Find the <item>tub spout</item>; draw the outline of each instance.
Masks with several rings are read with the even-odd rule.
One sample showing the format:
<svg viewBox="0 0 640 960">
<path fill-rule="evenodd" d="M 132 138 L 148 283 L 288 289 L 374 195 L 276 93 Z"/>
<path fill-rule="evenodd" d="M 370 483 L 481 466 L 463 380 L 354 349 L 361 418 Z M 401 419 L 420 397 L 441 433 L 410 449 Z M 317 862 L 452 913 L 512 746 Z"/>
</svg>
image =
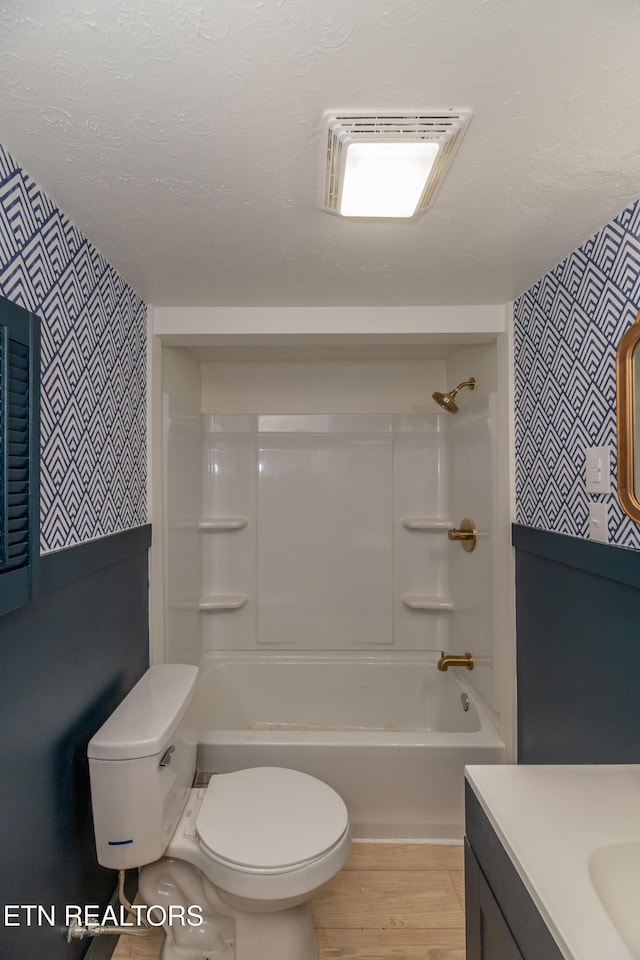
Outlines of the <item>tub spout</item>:
<svg viewBox="0 0 640 960">
<path fill-rule="evenodd" d="M 447 654 L 443 652 L 438 662 L 437 666 L 440 671 L 445 671 L 452 666 L 465 667 L 469 670 L 474 669 L 474 661 L 472 656 L 468 651 L 463 655 L 455 655 Z"/>
</svg>

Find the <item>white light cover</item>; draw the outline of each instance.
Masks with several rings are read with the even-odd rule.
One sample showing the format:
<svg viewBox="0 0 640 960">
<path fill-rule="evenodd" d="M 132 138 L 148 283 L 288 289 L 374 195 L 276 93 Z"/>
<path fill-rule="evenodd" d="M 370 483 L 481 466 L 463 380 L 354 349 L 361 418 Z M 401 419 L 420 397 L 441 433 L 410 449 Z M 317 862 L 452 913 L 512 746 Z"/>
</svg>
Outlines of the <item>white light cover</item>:
<svg viewBox="0 0 640 960">
<path fill-rule="evenodd" d="M 438 143 L 429 142 L 387 142 L 353 142 L 347 145 L 342 192 L 339 213 L 346 217 L 381 217 L 408 218 L 414 215 L 439 149 Z"/>
</svg>

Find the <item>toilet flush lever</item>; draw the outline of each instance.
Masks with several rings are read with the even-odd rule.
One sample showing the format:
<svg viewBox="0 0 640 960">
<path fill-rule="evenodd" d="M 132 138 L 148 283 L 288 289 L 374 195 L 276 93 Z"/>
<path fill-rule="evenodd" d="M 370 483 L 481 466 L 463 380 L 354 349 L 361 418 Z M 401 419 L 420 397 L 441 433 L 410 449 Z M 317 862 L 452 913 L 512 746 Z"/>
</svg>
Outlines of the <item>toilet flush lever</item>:
<svg viewBox="0 0 640 960">
<path fill-rule="evenodd" d="M 175 750 L 175 746 L 171 745 L 165 752 L 162 757 L 159 763 L 159 767 L 165 767 L 169 766 L 171 762 L 172 756 Z"/>
</svg>

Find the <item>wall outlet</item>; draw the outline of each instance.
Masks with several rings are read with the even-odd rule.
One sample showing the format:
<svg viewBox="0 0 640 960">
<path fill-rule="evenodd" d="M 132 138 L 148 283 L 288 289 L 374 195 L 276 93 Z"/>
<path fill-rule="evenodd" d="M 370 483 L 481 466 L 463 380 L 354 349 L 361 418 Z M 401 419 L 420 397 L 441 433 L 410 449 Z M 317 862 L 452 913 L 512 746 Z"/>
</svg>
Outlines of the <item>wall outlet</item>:
<svg viewBox="0 0 640 960">
<path fill-rule="evenodd" d="M 586 448 L 586 492 L 597 494 L 609 494 L 611 490 L 611 451 L 610 446 L 591 447 Z"/>
<path fill-rule="evenodd" d="M 608 541 L 608 507 L 606 503 L 598 502 L 589 503 L 589 535 L 590 539 L 607 543 Z"/>
</svg>

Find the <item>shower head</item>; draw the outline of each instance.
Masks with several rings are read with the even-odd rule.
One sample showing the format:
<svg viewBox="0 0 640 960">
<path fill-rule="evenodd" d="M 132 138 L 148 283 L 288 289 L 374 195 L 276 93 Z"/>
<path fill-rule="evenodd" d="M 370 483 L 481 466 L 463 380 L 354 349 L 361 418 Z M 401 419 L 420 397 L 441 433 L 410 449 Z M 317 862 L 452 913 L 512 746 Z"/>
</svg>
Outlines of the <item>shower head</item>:
<svg viewBox="0 0 640 960">
<path fill-rule="evenodd" d="M 459 409 L 454 399 L 457 394 L 462 388 L 467 387 L 471 390 L 475 388 L 476 381 L 474 377 L 470 377 L 468 380 L 461 383 L 455 388 L 448 393 L 444 394 L 436 391 L 432 395 L 433 399 L 444 409 L 451 413 L 456 413 Z"/>
<path fill-rule="evenodd" d="M 434 392 L 432 396 L 435 401 L 444 409 L 452 413 L 456 413 L 459 408 L 450 394 L 444 394 L 440 392 Z"/>
</svg>

